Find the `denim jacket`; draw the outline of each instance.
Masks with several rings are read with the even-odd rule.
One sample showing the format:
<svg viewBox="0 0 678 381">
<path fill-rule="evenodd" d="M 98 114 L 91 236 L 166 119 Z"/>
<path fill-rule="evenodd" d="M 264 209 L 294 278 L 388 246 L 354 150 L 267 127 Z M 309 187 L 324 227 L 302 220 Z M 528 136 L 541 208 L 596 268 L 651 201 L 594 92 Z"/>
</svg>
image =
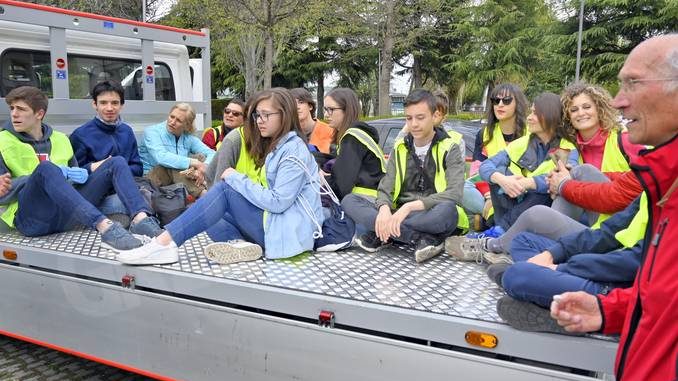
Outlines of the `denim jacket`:
<svg viewBox="0 0 678 381">
<path fill-rule="evenodd" d="M 239 173 L 227 177 L 225 181 L 254 205 L 264 210 L 264 237 L 266 258 L 273 259 L 290 257 L 313 249 L 315 239 L 319 236 L 324 218 L 320 198 L 318 168 L 305 143 L 293 131 L 282 137 L 275 149 L 265 159 L 266 180 L 268 184 L 266 188 L 250 180 L 246 175 Z"/>
</svg>

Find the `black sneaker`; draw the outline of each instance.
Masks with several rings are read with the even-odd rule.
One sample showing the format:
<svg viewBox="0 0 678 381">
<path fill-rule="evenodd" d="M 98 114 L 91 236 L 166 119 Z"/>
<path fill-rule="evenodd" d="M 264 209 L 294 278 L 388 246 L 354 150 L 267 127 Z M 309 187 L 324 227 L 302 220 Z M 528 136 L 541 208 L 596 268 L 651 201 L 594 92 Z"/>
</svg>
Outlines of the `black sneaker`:
<svg viewBox="0 0 678 381">
<path fill-rule="evenodd" d="M 512 265 L 505 263 L 498 263 L 496 264 L 492 264 L 487 268 L 486 272 L 489 278 L 501 288 L 503 288 L 502 281 L 503 275 L 507 268 Z"/>
<path fill-rule="evenodd" d="M 356 239 L 356 244 L 364 250 L 371 253 L 377 252 L 379 250 L 390 244 L 390 240 L 385 243 L 381 241 L 379 237 L 377 237 L 376 233 L 372 231 L 368 231 L 368 232 L 362 235 Z"/>
<path fill-rule="evenodd" d="M 415 261 L 418 263 L 425 261 L 439 254 L 443 251 L 444 245 L 444 240 L 433 235 L 426 234 L 422 234 L 418 242 L 415 243 Z"/>
<path fill-rule="evenodd" d="M 500 317 L 513 328 L 524 331 L 539 332 L 546 332 L 578 336 L 584 335 L 581 333 L 572 333 L 567 331 L 556 322 L 550 315 L 550 311 L 535 304 L 528 302 L 516 300 L 507 295 L 500 298 L 497 302 L 497 312 Z"/>
</svg>

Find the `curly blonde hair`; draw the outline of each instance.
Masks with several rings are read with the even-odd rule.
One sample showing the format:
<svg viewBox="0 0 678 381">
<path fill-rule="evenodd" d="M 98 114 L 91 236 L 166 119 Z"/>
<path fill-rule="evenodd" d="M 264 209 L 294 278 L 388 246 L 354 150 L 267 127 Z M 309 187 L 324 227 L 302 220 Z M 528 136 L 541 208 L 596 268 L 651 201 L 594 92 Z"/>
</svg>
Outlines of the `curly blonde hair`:
<svg viewBox="0 0 678 381">
<path fill-rule="evenodd" d="M 569 109 L 574 98 L 582 94 L 588 95 L 593 101 L 596 107 L 601 128 L 606 131 L 615 130 L 619 131 L 621 128 L 619 121 L 619 114 L 617 110 L 611 106 L 612 97 L 608 91 L 601 87 L 594 85 L 581 82 L 570 84 L 561 94 L 561 101 L 563 108 L 563 121 L 567 129 L 575 133 L 577 132 L 572 125 L 569 114 Z"/>
</svg>

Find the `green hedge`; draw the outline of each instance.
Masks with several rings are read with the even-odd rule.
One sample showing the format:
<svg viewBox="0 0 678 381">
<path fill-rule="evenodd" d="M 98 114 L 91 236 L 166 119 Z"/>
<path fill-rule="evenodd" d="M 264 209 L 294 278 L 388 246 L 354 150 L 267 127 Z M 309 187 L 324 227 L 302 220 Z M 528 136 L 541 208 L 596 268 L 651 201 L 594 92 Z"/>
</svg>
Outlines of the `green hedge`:
<svg viewBox="0 0 678 381">
<path fill-rule="evenodd" d="M 211 102 L 212 120 L 221 120 L 223 115 L 223 110 L 230 101 L 230 99 L 212 99 Z"/>
</svg>

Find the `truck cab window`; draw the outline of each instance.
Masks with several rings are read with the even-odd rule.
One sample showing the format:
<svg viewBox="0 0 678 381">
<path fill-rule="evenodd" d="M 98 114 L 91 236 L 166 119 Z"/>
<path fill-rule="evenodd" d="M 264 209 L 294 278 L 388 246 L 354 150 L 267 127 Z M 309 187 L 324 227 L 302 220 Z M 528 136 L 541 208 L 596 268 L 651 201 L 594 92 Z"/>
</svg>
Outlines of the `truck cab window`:
<svg viewBox="0 0 678 381">
<path fill-rule="evenodd" d="M 143 74 L 141 62 L 137 60 L 115 59 L 103 57 L 76 55 L 68 55 L 68 71 L 69 91 L 71 99 L 86 99 L 91 98 L 90 91 L 96 83 L 106 80 L 114 80 L 120 82 L 125 90 L 125 99 L 130 100 L 143 100 Z M 0 59 L 0 85 L 1 95 L 4 96 L 14 88 L 27 85 L 38 87 L 51 98 L 52 94 L 52 81 L 49 52 L 7 49 Z M 166 64 L 159 62 L 155 64 L 154 77 L 156 100 L 176 100 L 174 83 L 171 71 Z"/>
</svg>

